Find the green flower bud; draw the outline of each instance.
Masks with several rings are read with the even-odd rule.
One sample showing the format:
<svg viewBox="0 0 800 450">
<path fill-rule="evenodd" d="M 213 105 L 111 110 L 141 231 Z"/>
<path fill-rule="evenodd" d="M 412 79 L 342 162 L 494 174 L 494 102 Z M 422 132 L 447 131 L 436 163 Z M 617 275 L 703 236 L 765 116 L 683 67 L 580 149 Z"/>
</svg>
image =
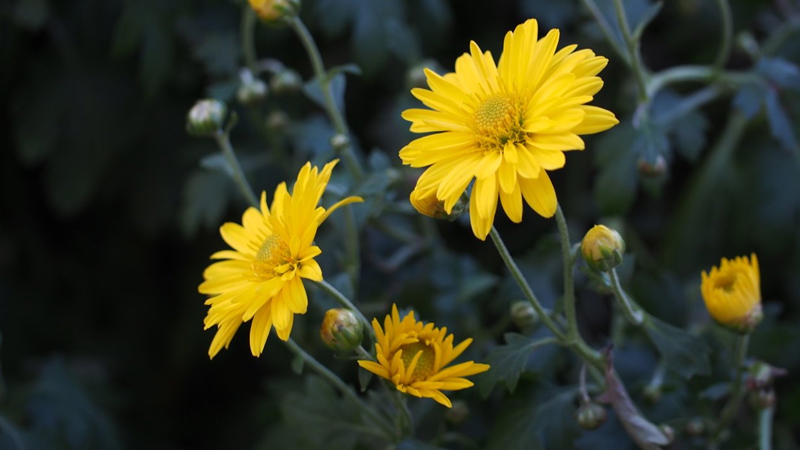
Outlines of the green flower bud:
<svg viewBox="0 0 800 450">
<path fill-rule="evenodd" d="M 328 310 L 326 313 L 320 328 L 320 336 L 324 344 L 330 349 L 338 353 L 348 353 L 353 351 L 361 344 L 363 337 L 363 325 L 351 311 L 340 308 Z"/>
<path fill-rule="evenodd" d="M 686 423 L 685 429 L 686 433 L 690 436 L 697 437 L 702 436 L 706 433 L 706 428 L 705 423 L 703 419 L 699 417 L 695 417 Z"/>
<path fill-rule="evenodd" d="M 267 117 L 265 122 L 268 129 L 274 132 L 279 133 L 284 132 L 290 123 L 290 119 L 284 112 L 279 110 L 275 110 L 270 113 Z"/>
<path fill-rule="evenodd" d="M 647 385 L 643 390 L 643 395 L 646 401 L 652 404 L 656 404 L 660 399 L 662 395 L 661 386 L 659 385 Z"/>
<path fill-rule="evenodd" d="M 331 146 L 338 152 L 344 150 L 350 145 L 350 141 L 349 137 L 344 134 L 336 134 L 331 137 L 330 142 Z"/>
<path fill-rule="evenodd" d="M 603 225 L 596 225 L 587 232 L 583 239 L 581 246 L 581 251 L 584 258 L 589 265 L 595 269 L 604 272 L 609 271 L 620 264 L 622 261 L 625 250 L 625 242 L 617 231 L 608 228 Z"/>
<path fill-rule="evenodd" d="M 266 83 L 259 79 L 251 79 L 241 84 L 237 91 L 237 98 L 239 102 L 246 106 L 252 106 L 260 103 L 266 99 L 268 91 Z"/>
<path fill-rule="evenodd" d="M 522 300 L 514 302 L 511 306 L 510 314 L 513 322 L 516 326 L 522 329 L 533 327 L 537 323 L 539 318 L 537 313 L 528 301 Z"/>
<path fill-rule="evenodd" d="M 270 86 L 273 91 L 280 94 L 297 92 L 302 86 L 302 79 L 298 73 L 290 69 L 285 69 L 273 75 L 270 80 Z"/>
<path fill-rule="evenodd" d="M 300 8 L 300 0 L 249 0 L 250 5 L 257 15 L 264 23 L 276 25 L 287 22 L 298 15 Z"/>
<path fill-rule="evenodd" d="M 214 135 L 223 126 L 227 113 L 227 108 L 224 103 L 213 99 L 206 99 L 197 101 L 187 114 L 186 130 L 190 135 L 198 137 L 205 137 Z"/>
<path fill-rule="evenodd" d="M 446 72 L 436 60 L 427 59 L 408 67 L 406 74 L 406 84 L 409 89 L 414 88 L 428 88 L 427 77 L 425 73 L 425 69 L 441 74 Z"/>
<path fill-rule="evenodd" d="M 606 409 L 597 403 L 589 402 L 580 405 L 575 415 L 578 425 L 582 428 L 588 430 L 593 430 L 601 426 L 606 421 L 607 415 Z"/>
<path fill-rule="evenodd" d="M 469 408 L 465 401 L 460 400 L 452 401 L 452 407 L 448 409 L 445 413 L 444 417 L 446 421 L 452 424 L 458 424 L 463 423 L 469 416 L 470 412 Z"/>
</svg>

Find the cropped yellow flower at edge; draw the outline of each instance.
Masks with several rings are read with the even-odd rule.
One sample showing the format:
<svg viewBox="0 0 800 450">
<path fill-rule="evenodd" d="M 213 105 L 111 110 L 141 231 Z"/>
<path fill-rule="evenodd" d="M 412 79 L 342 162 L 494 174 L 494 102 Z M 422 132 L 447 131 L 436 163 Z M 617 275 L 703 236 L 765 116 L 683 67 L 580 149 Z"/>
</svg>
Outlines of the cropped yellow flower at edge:
<svg viewBox="0 0 800 450">
<path fill-rule="evenodd" d="M 471 344 L 472 339 L 467 339 L 453 347 L 453 334 L 447 335 L 447 328 L 437 328 L 431 323 L 424 325 L 416 320 L 412 311 L 401 319 L 397 308 L 394 304 L 391 315 L 386 315 L 383 328 L 376 318 L 372 323 L 377 341 L 375 345 L 378 363 L 366 360 L 357 361 L 361 367 L 392 382 L 399 391 L 418 397 L 430 398 L 447 407 L 452 407 L 450 400 L 441 392 L 460 390 L 472 387 L 473 383 L 463 377 L 488 371 L 490 366 L 469 361 L 446 368 L 457 357 Z"/>
<path fill-rule="evenodd" d="M 224 260 L 210 265 L 203 273 L 205 281 L 198 287 L 199 293 L 212 295 L 205 303 L 211 306 L 204 321 L 206 330 L 216 325 L 218 329 L 209 349 L 209 355 L 212 359 L 223 347 L 227 348 L 237 330 L 243 322 L 252 321 L 250 333 L 250 345 L 253 356 L 260 356 L 273 325 L 280 339 L 288 340 L 293 324 L 295 314 L 305 314 L 307 307 L 307 296 L 301 278 L 317 281 L 323 280 L 321 268 L 314 259 L 322 250 L 313 243 L 319 225 L 338 207 L 363 200 L 359 197 L 347 197 L 327 209 L 318 205 L 329 181 L 332 170 L 339 160 L 334 160 L 323 167 L 322 171 L 308 162 L 300 171 L 290 195 L 284 182 L 276 187 L 271 207 L 267 206 L 266 193 L 262 193 L 259 209 L 250 206 L 242 216 L 242 225 L 226 222 L 220 229 L 221 237 L 234 249 L 216 252 L 210 258 Z"/>
<path fill-rule="evenodd" d="M 474 178 L 469 210 L 473 233 L 484 240 L 491 229 L 499 200 L 509 218 L 518 224 L 523 218 L 523 197 L 530 207 L 543 217 L 553 217 L 557 206 L 556 194 L 547 172 L 565 166 L 564 151 L 584 149 L 584 141 L 578 136 L 604 131 L 619 123 L 612 112 L 588 104 L 604 84 L 597 75 L 609 61 L 587 49 L 576 51 L 576 44 L 556 51 L 560 31 L 552 30 L 539 40 L 537 20 L 530 19 L 506 35 L 502 54 L 497 65 L 490 52 L 483 52 L 474 41 L 470 43 L 470 53 L 457 58 L 454 72 L 441 76 L 427 69 L 426 74 L 430 89 L 413 89 L 411 93 L 430 109 L 407 109 L 402 117 L 411 122 L 411 132 L 434 133 L 415 140 L 399 152 L 403 163 L 415 167 L 430 167 L 421 175 L 415 189 L 414 199 L 427 199 L 434 197 L 444 202 L 444 208 L 448 214 Z"/>
<path fill-rule="evenodd" d="M 711 316 L 721 324 L 742 332 L 749 332 L 759 323 L 763 316 L 761 304 L 760 275 L 758 260 L 754 253 L 750 258 L 740 257 L 730 260 L 723 258 L 719 267 L 713 266 L 710 273 L 702 272 L 701 292 L 707 308 Z"/>
</svg>

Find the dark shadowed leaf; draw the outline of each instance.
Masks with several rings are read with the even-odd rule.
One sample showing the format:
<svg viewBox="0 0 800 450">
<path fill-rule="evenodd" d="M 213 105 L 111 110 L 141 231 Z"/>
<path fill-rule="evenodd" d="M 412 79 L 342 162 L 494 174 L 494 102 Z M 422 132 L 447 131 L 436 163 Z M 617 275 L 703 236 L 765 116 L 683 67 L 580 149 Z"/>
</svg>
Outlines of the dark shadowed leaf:
<svg viewBox="0 0 800 450">
<path fill-rule="evenodd" d="M 687 379 L 691 378 L 694 374 L 705 375 L 710 373 L 709 355 L 710 351 L 709 347 L 702 339 L 691 334 L 687 331 L 673 326 L 647 314 L 644 325 L 646 331 L 666 362 L 666 366 Z"/>
<path fill-rule="evenodd" d="M 491 369 L 480 376 L 478 382 L 481 393 L 485 398 L 498 383 L 503 380 L 509 392 L 514 392 L 521 374 L 525 369 L 529 358 L 534 350 L 547 343 L 515 333 L 506 333 L 504 336 L 506 344 L 497 347 L 490 352 L 488 360 Z"/>
<path fill-rule="evenodd" d="M 733 102 L 733 106 L 743 113 L 748 119 L 752 119 L 761 109 L 766 92 L 765 88 L 762 84 L 754 83 L 747 83 L 741 87 L 734 97 Z"/>
<path fill-rule="evenodd" d="M 778 97 L 778 92 L 774 89 L 769 89 L 766 94 L 765 101 L 767 116 L 771 133 L 774 138 L 778 140 L 785 149 L 796 152 L 799 151 L 797 140 L 792 128 L 792 124 Z"/>
</svg>

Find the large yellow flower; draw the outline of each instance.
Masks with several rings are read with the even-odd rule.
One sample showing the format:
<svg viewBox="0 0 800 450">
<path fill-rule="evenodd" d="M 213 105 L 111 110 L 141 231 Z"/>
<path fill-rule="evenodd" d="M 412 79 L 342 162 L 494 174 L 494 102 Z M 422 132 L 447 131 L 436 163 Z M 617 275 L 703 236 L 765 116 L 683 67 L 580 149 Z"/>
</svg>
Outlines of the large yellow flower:
<svg viewBox="0 0 800 450">
<path fill-rule="evenodd" d="M 546 171 L 562 168 L 565 163 L 564 150 L 584 150 L 584 141 L 578 136 L 605 131 L 619 122 L 612 112 L 587 104 L 604 84 L 597 74 L 607 65 L 607 60 L 587 49 L 576 51 L 576 44 L 556 51 L 560 31 L 552 30 L 539 40 L 537 21 L 532 18 L 505 36 L 503 52 L 497 65 L 490 52 L 483 52 L 474 41 L 470 43 L 470 53 L 457 58 L 455 72 L 441 76 L 426 69 L 429 89 L 413 89 L 411 93 L 430 109 L 408 109 L 402 117 L 411 122 L 411 131 L 419 133 L 435 133 L 413 141 L 399 152 L 403 163 L 415 167 L 429 167 L 420 178 L 415 189 L 417 199 L 435 197 L 443 201 L 448 214 L 472 180 L 476 179 L 472 189 L 470 211 L 472 230 L 478 238 L 485 239 L 491 228 L 499 199 L 508 217 L 516 223 L 522 222 L 522 198 L 541 216 L 552 217 L 557 205 L 555 190 Z"/>
<path fill-rule="evenodd" d="M 305 314 L 307 307 L 307 296 L 301 278 L 317 281 L 322 280 L 322 270 L 314 259 L 322 250 L 313 244 L 318 226 L 337 208 L 345 204 L 362 201 L 360 197 L 349 197 L 326 209 L 318 205 L 329 180 L 336 160 L 325 165 L 321 172 L 308 162 L 300 171 L 290 195 L 285 183 L 278 184 L 270 209 L 267 205 L 265 192 L 261 194 L 260 209 L 249 207 L 243 215 L 242 224 L 226 223 L 220 228 L 222 238 L 234 249 L 215 252 L 210 258 L 224 260 L 210 265 L 203 274 L 205 280 L 199 287 L 199 293 L 213 295 L 205 302 L 210 308 L 204 322 L 206 330 L 216 325 L 218 329 L 209 349 L 209 355 L 212 359 L 224 345 L 226 349 L 241 323 L 253 320 L 250 332 L 250 345 L 253 356 L 260 356 L 273 325 L 280 339 L 288 340 L 293 324 L 294 314 Z"/>
<path fill-rule="evenodd" d="M 750 331 L 762 318 L 759 265 L 756 255 L 752 254 L 749 260 L 745 257 L 738 257 L 732 260 L 722 258 L 719 268 L 715 266 L 711 269 L 710 273 L 702 272 L 701 292 L 708 310 L 712 317 L 721 324 L 742 331 Z"/>
<path fill-rule="evenodd" d="M 410 312 L 401 320 L 397 307 L 393 305 L 392 314 L 386 316 L 383 329 L 376 318 L 372 322 L 377 341 L 375 345 L 378 363 L 366 360 L 357 361 L 360 366 L 393 383 L 399 391 L 419 397 L 432 398 L 439 403 L 448 407 L 452 406 L 450 400 L 441 392 L 459 390 L 471 387 L 473 383 L 463 377 L 489 371 L 489 366 L 471 361 L 447 367 L 457 357 L 471 344 L 472 339 L 466 339 L 453 348 L 453 334 L 447 335 L 447 328 L 438 329 L 431 323 L 425 325 L 415 320 L 414 311 Z"/>
</svg>

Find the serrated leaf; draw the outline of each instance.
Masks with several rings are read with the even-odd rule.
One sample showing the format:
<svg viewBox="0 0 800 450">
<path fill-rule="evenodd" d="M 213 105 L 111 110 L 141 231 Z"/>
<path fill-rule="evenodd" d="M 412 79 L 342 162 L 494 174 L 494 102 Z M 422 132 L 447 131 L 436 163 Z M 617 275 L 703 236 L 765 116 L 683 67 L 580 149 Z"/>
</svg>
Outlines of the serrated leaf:
<svg viewBox="0 0 800 450">
<path fill-rule="evenodd" d="M 550 342 L 534 339 L 515 333 L 506 333 L 504 337 L 506 344 L 497 347 L 488 354 L 488 363 L 491 369 L 480 376 L 478 380 L 479 387 L 482 395 L 486 398 L 498 382 L 503 381 L 509 391 L 513 393 L 516 388 L 520 376 L 525 369 L 529 358 L 535 349 Z"/>
<path fill-rule="evenodd" d="M 746 83 L 737 92 L 733 99 L 733 106 L 744 114 L 748 119 L 752 119 L 761 109 L 766 93 L 766 91 L 763 85 L 755 83 Z"/>
<path fill-rule="evenodd" d="M 653 11 L 653 8 L 658 8 L 649 0 L 627 0 L 623 2 L 624 12 L 631 30 L 636 30 L 645 26 L 644 20 L 653 20 L 648 16 L 657 14 L 658 10 Z M 612 37 L 623 49 L 626 46 L 620 26 L 618 21 L 614 4 L 614 0 L 596 0 L 596 3 L 601 13 L 611 28 L 613 33 Z"/>
<path fill-rule="evenodd" d="M 770 130 L 773 137 L 778 140 L 785 149 L 796 152 L 800 151 L 797 140 L 792 128 L 792 124 L 782 106 L 776 90 L 768 88 L 765 99 L 765 103 L 768 121 Z"/>
<path fill-rule="evenodd" d="M 756 66 L 756 71 L 780 87 L 784 89 L 800 90 L 800 67 L 791 62 L 779 57 L 763 57 L 758 62 Z"/>
<path fill-rule="evenodd" d="M 706 375 L 710 373 L 710 367 L 709 356 L 710 350 L 707 344 L 699 338 L 682 329 L 670 325 L 650 315 L 645 315 L 644 328 L 653 343 L 659 351 L 666 362 L 666 366 L 687 379 L 695 375 Z"/>
</svg>

